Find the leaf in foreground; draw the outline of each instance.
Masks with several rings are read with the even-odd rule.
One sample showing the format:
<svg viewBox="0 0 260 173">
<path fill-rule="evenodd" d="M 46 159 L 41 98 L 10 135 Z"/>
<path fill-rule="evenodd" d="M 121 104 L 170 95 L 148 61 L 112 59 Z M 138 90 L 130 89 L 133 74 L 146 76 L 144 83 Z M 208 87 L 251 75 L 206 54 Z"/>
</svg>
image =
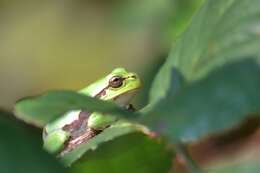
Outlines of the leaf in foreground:
<svg viewBox="0 0 260 173">
<path fill-rule="evenodd" d="M 238 63 L 227 65 L 212 72 L 208 77 L 198 81 L 184 88 L 176 95 L 170 95 L 160 102 L 143 120 L 148 125 L 163 134 L 165 134 L 174 141 L 177 140 L 195 140 L 203 136 L 218 132 L 229 128 L 235 125 L 248 115 L 250 113 L 260 113 L 260 94 L 259 90 L 260 86 L 260 67 L 254 60 L 245 60 Z"/>
<path fill-rule="evenodd" d="M 165 173 L 169 172 L 171 165 L 173 155 L 171 151 L 167 150 L 165 143 L 149 137 L 143 134 L 139 133 L 132 133 L 102 144 L 97 150 L 87 152 L 83 157 L 72 165 L 71 169 L 73 173 L 97 172 L 116 173 L 159 173 Z"/>
<path fill-rule="evenodd" d="M 88 111 L 96 111 L 109 113 L 117 115 L 118 114 L 123 115 L 121 116 L 127 115 L 131 117 L 133 114 L 118 107 L 111 102 L 107 102 L 90 97 L 78 93 L 73 91 L 51 91 L 40 96 L 32 97 L 23 99 L 17 102 L 15 106 L 15 113 L 18 118 L 23 120 L 28 123 L 41 127 L 42 127 L 47 123 L 61 116 L 68 111 L 73 110 L 78 110 L 80 109 Z"/>
<path fill-rule="evenodd" d="M 46 173 L 46 172 L 51 173 L 66 173 L 66 170 L 59 164 L 57 160 L 45 152 L 42 148 L 41 144 L 37 143 L 32 136 L 24 127 L 21 123 L 14 120 L 14 119 L 9 118 L 14 115 L 4 112 L 0 112 L 0 134 L 1 138 L 0 143 L 0 172 L 3 173 Z"/>
<path fill-rule="evenodd" d="M 185 79 L 189 83 L 202 78 L 208 75 L 210 71 L 229 62 L 233 62 L 237 60 L 254 56 L 260 57 L 259 21 L 260 11 L 260 0 L 208 0 L 203 5 L 196 15 L 194 16 L 190 25 L 177 42 L 170 54 L 167 60 L 158 73 L 152 86 L 150 93 L 150 102 L 155 103 L 166 97 L 171 90 L 172 73 L 175 68 Z M 177 80 L 177 85 L 179 85 Z"/>
</svg>

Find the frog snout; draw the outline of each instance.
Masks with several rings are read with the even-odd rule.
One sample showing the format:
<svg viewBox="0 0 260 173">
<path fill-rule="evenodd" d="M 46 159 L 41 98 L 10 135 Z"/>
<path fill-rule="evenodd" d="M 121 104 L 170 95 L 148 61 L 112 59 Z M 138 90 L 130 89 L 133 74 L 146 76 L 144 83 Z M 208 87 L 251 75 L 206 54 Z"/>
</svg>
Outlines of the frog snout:
<svg viewBox="0 0 260 173">
<path fill-rule="evenodd" d="M 129 77 L 135 79 L 138 77 L 136 75 L 132 75 L 132 76 Z"/>
</svg>

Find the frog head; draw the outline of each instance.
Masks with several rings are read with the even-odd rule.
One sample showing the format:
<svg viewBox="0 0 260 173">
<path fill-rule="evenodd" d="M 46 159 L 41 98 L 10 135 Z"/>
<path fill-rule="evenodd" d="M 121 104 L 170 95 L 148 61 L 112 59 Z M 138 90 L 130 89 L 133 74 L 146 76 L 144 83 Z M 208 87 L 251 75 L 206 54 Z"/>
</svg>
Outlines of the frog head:
<svg viewBox="0 0 260 173">
<path fill-rule="evenodd" d="M 129 104 L 130 101 L 135 94 L 141 86 L 140 78 L 139 77 L 136 73 L 130 72 L 129 72 L 123 68 L 117 68 L 113 70 L 113 71 L 103 78 L 92 84 L 80 91 L 80 93 L 81 93 L 104 100 L 112 101 L 119 105 L 123 107 Z"/>
</svg>

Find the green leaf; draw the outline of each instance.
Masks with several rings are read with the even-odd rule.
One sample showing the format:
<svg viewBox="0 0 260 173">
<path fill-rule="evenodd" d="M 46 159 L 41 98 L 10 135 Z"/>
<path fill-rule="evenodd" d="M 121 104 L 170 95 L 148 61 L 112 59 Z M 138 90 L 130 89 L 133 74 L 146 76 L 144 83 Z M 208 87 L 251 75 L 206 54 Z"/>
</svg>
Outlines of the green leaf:
<svg viewBox="0 0 260 173">
<path fill-rule="evenodd" d="M 15 106 L 15 113 L 18 118 L 24 120 L 24 121 L 37 126 L 42 127 L 47 123 L 55 119 L 70 110 L 78 110 L 80 109 L 88 111 L 96 111 L 114 114 L 116 115 L 119 114 L 123 116 L 134 116 L 134 114 L 124 110 L 118 107 L 112 102 L 107 102 L 90 97 L 71 91 L 51 91 L 47 93 L 40 96 L 28 98 L 23 99 L 17 102 Z"/>
<path fill-rule="evenodd" d="M 189 23 L 192 17 L 196 11 L 201 5 L 206 0 L 173 0 L 172 3 L 171 10 L 172 8 L 172 16 L 170 22 L 169 20 L 170 26 L 168 29 L 170 29 L 172 38 L 175 38 L 182 33 Z"/>
<path fill-rule="evenodd" d="M 238 61 L 236 60 L 253 56 L 259 57 L 260 53 L 259 25 L 260 15 L 260 0 L 208 0 L 193 18 L 190 25 L 177 42 L 170 54 L 167 60 L 160 70 L 156 77 L 150 92 L 150 102 L 154 103 L 158 102 L 166 96 L 170 92 L 171 80 L 176 77 L 172 75 L 172 71 L 175 70 L 179 72 L 181 76 L 183 76 L 186 82 L 190 83 L 196 80 L 198 80 L 208 75 L 210 71 L 229 62 Z M 176 81 L 176 84 L 183 86 L 182 81 Z"/>
<path fill-rule="evenodd" d="M 195 82 L 179 91 L 176 95 L 169 95 L 156 106 L 143 120 L 147 124 L 151 126 L 156 130 L 168 136 L 172 141 L 181 140 L 185 141 L 199 139 L 197 138 L 229 128 L 235 125 L 244 118 L 249 113 L 260 113 L 260 94 L 259 90 L 260 86 L 260 67 L 255 61 L 247 59 L 239 62 L 223 66 L 223 67 L 215 70 L 207 77 Z"/>
<path fill-rule="evenodd" d="M 61 159 L 63 163 L 67 166 L 69 166 L 84 155 L 87 151 L 96 149 L 99 145 L 103 143 L 114 139 L 120 136 L 126 135 L 130 133 L 136 132 L 140 131 L 138 132 L 149 134 L 149 130 L 145 127 L 140 125 L 122 121 L 119 121 L 103 131 L 103 132 L 91 139 L 87 142 L 80 145 L 78 147 L 62 156 Z"/>
<path fill-rule="evenodd" d="M 166 145 L 162 141 L 151 138 L 143 134 L 139 133 L 131 133 L 131 134 L 123 136 L 103 144 L 97 150 L 88 152 L 79 160 L 72 165 L 71 170 L 72 173 L 100 172 L 113 173 L 159 173 L 168 173 L 171 167 L 173 153 L 167 149 Z"/>
<path fill-rule="evenodd" d="M 11 118 L 14 115 L 4 112 L 0 112 L 0 134 L 1 138 L 0 143 L 0 172 L 3 173 L 46 173 L 46 172 L 51 173 L 66 173 L 67 171 L 60 165 L 56 159 L 42 150 L 41 144 L 36 141 L 25 127 L 20 123 Z"/>
</svg>

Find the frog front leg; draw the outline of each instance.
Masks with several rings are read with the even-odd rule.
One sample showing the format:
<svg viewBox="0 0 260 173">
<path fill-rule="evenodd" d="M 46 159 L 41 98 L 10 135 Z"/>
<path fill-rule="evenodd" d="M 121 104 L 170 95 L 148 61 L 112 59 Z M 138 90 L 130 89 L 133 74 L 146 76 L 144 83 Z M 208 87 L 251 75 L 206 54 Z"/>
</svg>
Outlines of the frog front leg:
<svg viewBox="0 0 260 173">
<path fill-rule="evenodd" d="M 65 142 L 69 139 L 70 135 L 70 133 L 61 129 L 58 129 L 50 133 L 46 136 L 44 138 L 44 142 L 43 146 L 48 152 L 52 153 L 56 153 L 63 149 Z"/>
<path fill-rule="evenodd" d="M 104 115 L 100 113 L 94 112 L 90 115 L 90 116 L 88 120 L 88 127 L 89 127 L 96 130 L 102 130 L 116 121 L 117 119 L 116 117 L 109 115 Z"/>
</svg>

